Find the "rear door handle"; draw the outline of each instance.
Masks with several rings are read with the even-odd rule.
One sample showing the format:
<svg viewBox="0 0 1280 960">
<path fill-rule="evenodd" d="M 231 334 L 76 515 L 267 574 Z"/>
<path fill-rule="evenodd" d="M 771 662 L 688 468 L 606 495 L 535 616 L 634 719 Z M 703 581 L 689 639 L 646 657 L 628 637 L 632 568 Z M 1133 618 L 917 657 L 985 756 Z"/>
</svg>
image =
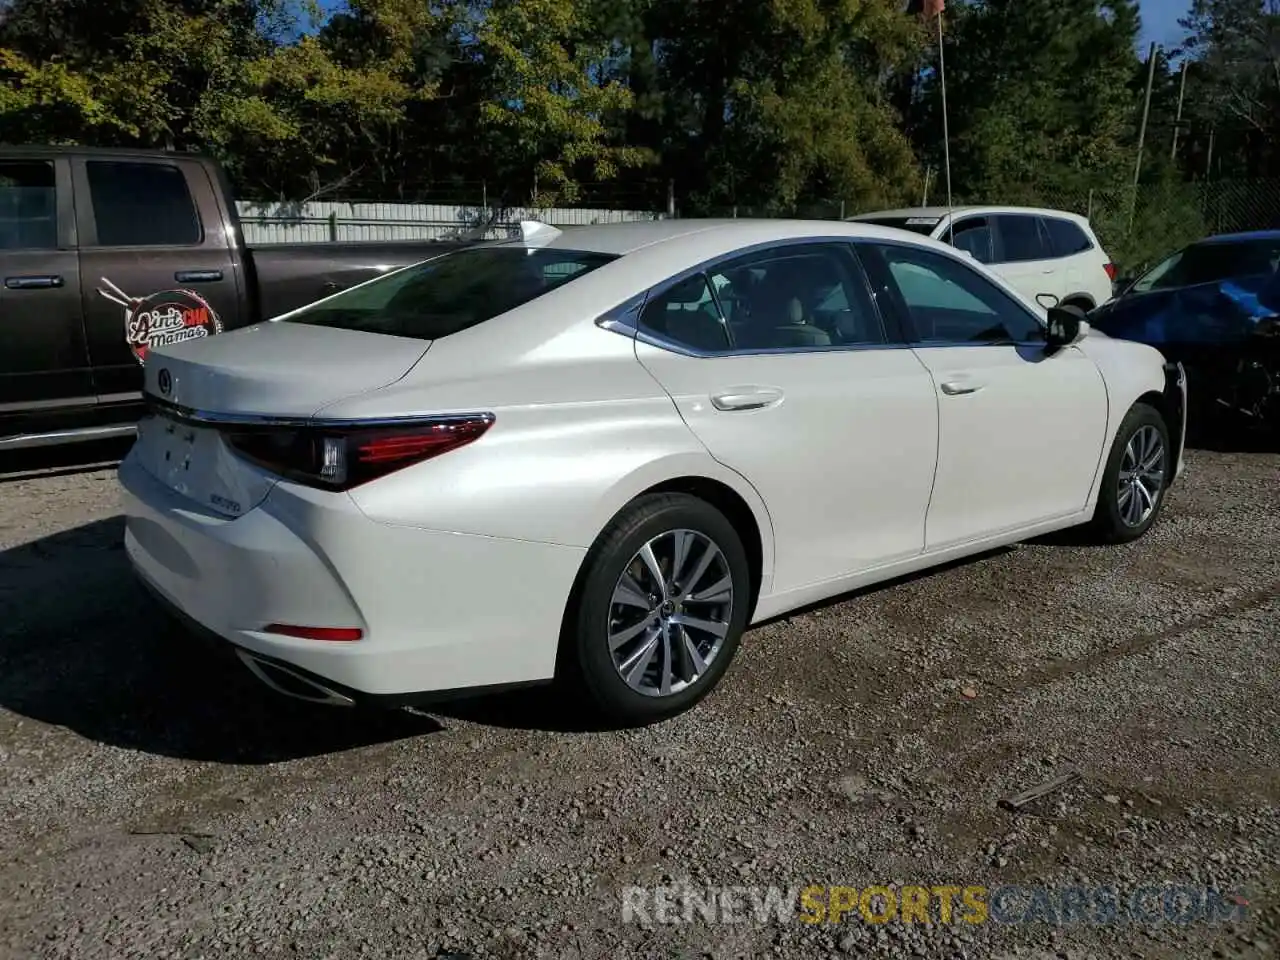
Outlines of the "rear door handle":
<svg viewBox="0 0 1280 960">
<path fill-rule="evenodd" d="M 965 381 L 944 381 L 939 385 L 944 394 L 952 396 L 969 394 L 974 393 L 981 389 L 981 385 Z"/>
<path fill-rule="evenodd" d="M 59 275 L 33 275 L 29 276 L 5 277 L 4 284 L 6 288 L 14 290 L 61 288 L 64 284 L 63 278 Z"/>
<path fill-rule="evenodd" d="M 717 410 L 728 412 L 759 409 L 775 405 L 783 400 L 783 392 L 777 388 L 767 387 L 739 387 L 712 395 L 711 402 Z"/>
<path fill-rule="evenodd" d="M 221 281 L 223 278 L 223 271 L 219 270 L 190 270 L 186 271 L 179 271 L 174 274 L 175 281 L 185 283 L 204 283 Z"/>
</svg>

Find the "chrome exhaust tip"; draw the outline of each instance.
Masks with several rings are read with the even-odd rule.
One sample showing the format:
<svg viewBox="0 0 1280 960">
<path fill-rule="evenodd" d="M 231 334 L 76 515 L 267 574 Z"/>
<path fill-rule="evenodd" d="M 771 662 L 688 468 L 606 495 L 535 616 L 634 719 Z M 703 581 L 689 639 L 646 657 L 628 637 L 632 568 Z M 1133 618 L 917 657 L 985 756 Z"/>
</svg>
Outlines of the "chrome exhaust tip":
<svg viewBox="0 0 1280 960">
<path fill-rule="evenodd" d="M 239 658 L 258 680 L 276 692 L 292 698 L 323 705 L 352 707 L 356 705 L 354 699 L 327 687 L 281 664 L 258 658 L 248 651 L 237 648 L 236 653 Z"/>
</svg>

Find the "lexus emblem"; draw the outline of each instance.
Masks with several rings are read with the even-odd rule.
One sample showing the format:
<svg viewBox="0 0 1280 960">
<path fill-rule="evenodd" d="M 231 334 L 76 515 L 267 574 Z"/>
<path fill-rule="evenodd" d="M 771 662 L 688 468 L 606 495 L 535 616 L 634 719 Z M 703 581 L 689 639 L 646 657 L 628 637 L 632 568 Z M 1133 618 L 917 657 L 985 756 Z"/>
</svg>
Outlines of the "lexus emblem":
<svg viewBox="0 0 1280 960">
<path fill-rule="evenodd" d="M 172 378 L 170 372 L 167 368 L 162 368 L 159 372 L 157 378 L 158 387 L 162 395 L 168 396 L 172 389 Z"/>
</svg>

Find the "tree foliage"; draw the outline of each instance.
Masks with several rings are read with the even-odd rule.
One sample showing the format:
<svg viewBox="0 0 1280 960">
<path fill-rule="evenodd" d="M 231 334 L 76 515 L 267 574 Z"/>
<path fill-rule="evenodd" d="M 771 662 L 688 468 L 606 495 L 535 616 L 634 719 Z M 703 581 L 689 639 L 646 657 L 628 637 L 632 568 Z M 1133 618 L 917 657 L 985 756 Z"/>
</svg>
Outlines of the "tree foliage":
<svg viewBox="0 0 1280 960">
<path fill-rule="evenodd" d="M 0 0 L 0 141 L 144 145 L 210 151 L 226 163 L 240 192 L 269 200 L 338 195 L 395 200 L 450 183 L 486 181 L 496 202 L 573 202 L 601 183 L 616 183 L 636 202 L 663 203 L 672 180 L 685 213 L 789 213 L 919 202 L 927 169 L 935 185 L 944 160 L 936 21 L 925 23 L 899 0 L 348 0 L 340 7 L 314 0 Z M 957 0 L 945 13 L 946 85 L 953 187 L 956 198 L 1049 203 L 1057 196 L 1124 189 L 1134 170 L 1146 64 L 1135 48 L 1140 24 L 1136 0 Z M 1195 176 L 1280 176 L 1280 0 L 1193 0 L 1186 21 L 1184 121 L 1173 143 L 1181 64 L 1164 54 L 1158 62 L 1141 179 L 1168 189 Z"/>
</svg>

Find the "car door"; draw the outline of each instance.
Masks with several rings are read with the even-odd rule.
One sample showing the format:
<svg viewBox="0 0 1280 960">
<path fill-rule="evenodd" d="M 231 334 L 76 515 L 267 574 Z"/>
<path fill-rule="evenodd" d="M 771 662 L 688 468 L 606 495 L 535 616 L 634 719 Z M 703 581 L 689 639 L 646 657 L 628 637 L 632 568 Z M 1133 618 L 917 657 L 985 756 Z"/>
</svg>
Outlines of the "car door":
<svg viewBox="0 0 1280 960">
<path fill-rule="evenodd" d="M 213 187 L 200 163 L 179 159 L 101 155 L 76 159 L 75 171 L 78 225 L 81 238 L 82 300 L 97 393 L 104 404 L 139 399 L 142 386 L 142 364 L 150 347 L 218 333 L 240 323 L 242 281 Z"/>
<path fill-rule="evenodd" d="M 1046 229 L 1038 216 L 1027 214 L 1001 214 L 991 218 L 998 232 L 1000 255 L 992 264 L 993 269 L 1023 295 L 1035 302 L 1038 295 L 1047 294 L 1060 299 L 1066 294 L 1060 260 L 1055 257 L 1054 250 Z"/>
<path fill-rule="evenodd" d="M 940 550 L 1081 512 L 1085 507 L 1104 447 L 1108 402 L 1104 382 L 1095 364 L 1076 346 L 1046 355 L 1043 324 L 1033 309 L 959 257 L 913 245 L 865 241 L 858 245 L 882 308 L 898 315 L 936 386 L 939 415 L 938 466 L 926 527 L 926 549 Z"/>
<path fill-rule="evenodd" d="M 653 291 L 640 318 L 636 356 L 672 397 L 688 426 L 716 459 L 745 477 L 760 492 L 769 512 L 775 535 L 774 592 L 783 592 L 920 554 L 924 543 L 924 525 L 936 454 L 937 406 L 929 374 L 902 340 L 900 330 L 883 326 L 849 244 L 844 243 L 781 244 L 727 259 Z"/>
<path fill-rule="evenodd" d="M 64 159 L 33 157 L 0 158 L 0 397 L 0 416 L 49 412 L 95 402 L 79 295 L 79 265 L 76 251 L 69 165 Z"/>
</svg>

